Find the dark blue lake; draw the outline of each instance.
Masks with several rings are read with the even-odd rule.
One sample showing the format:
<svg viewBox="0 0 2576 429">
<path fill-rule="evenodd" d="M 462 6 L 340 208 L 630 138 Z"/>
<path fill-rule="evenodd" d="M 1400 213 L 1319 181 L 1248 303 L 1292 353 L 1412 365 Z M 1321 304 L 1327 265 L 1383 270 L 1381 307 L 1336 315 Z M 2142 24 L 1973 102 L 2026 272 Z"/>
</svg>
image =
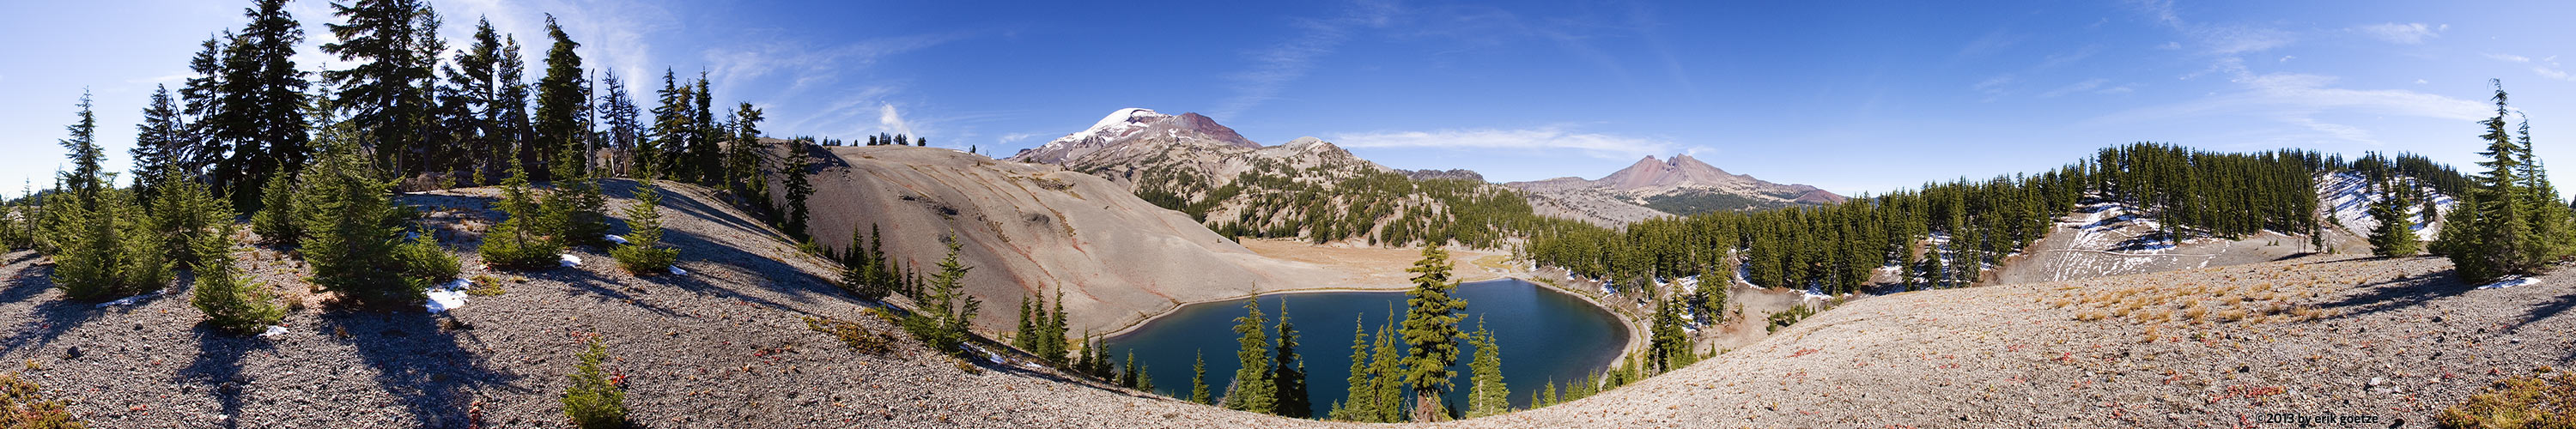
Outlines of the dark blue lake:
<svg viewBox="0 0 2576 429">
<path fill-rule="evenodd" d="M 1462 284 L 1455 293 L 1469 302 L 1461 329 L 1472 333 L 1479 316 L 1497 338 L 1504 375 L 1515 407 L 1527 407 L 1530 395 L 1552 379 L 1560 383 L 1602 370 L 1612 363 L 1628 340 L 1627 333 L 1615 316 L 1576 297 L 1516 278 Z M 1332 404 L 1346 397 L 1354 328 L 1366 325 L 1371 335 L 1393 315 L 1401 318 L 1405 296 L 1401 291 L 1293 293 L 1256 297 L 1271 326 L 1266 330 L 1274 334 L 1282 301 L 1297 331 L 1315 417 L 1325 416 Z M 1213 396 L 1220 396 L 1239 367 L 1234 319 L 1245 314 L 1243 299 L 1187 305 L 1125 334 L 1103 339 L 1104 349 L 1122 365 L 1130 352 L 1148 371 L 1159 393 L 1187 398 L 1194 355 L 1205 352 L 1208 385 Z M 1460 359 L 1453 368 L 1458 374 L 1446 400 L 1455 406 L 1464 403 L 1474 348 L 1462 342 Z"/>
</svg>

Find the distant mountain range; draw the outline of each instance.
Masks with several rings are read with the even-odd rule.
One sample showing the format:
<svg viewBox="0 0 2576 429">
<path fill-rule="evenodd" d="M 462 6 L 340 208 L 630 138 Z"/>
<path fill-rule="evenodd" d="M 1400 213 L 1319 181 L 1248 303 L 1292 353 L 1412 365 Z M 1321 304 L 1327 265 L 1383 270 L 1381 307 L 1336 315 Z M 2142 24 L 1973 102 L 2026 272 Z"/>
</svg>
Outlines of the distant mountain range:
<svg viewBox="0 0 2576 429">
<path fill-rule="evenodd" d="M 1628 167 L 1596 180 L 1568 177 L 1505 184 L 1530 194 L 1534 204 L 1557 206 L 1596 223 L 1626 223 L 1662 215 L 1687 215 L 1714 211 L 1767 209 L 1792 206 L 1833 204 L 1845 201 L 1843 196 L 1808 185 L 1772 183 L 1746 175 L 1733 174 L 1687 155 L 1677 155 L 1666 161 L 1649 155 Z"/>
<path fill-rule="evenodd" d="M 1384 176 L 1418 180 L 1458 180 L 1476 183 L 1467 190 L 1444 188 L 1452 196 L 1520 192 L 1538 215 L 1575 219 L 1613 227 L 1660 216 L 1840 203 L 1845 197 L 1807 185 L 1783 185 L 1725 171 L 1683 154 L 1664 161 L 1651 156 L 1596 181 L 1573 177 L 1495 185 L 1471 170 L 1397 170 L 1363 159 L 1331 143 L 1307 136 L 1278 146 L 1265 146 L 1197 113 L 1166 114 L 1138 107 L 1113 111 L 1092 126 L 1013 155 L 1007 160 L 1058 165 L 1071 170 L 1094 174 L 1125 185 L 1144 200 L 1185 212 L 1222 231 L 1260 236 L 1308 236 L 1319 227 L 1327 230 L 1327 239 L 1371 237 L 1410 208 L 1446 212 L 1438 198 L 1353 197 L 1347 186 L 1385 186 L 1363 178 Z M 1317 219 L 1329 219 L 1334 225 L 1321 225 Z"/>
</svg>

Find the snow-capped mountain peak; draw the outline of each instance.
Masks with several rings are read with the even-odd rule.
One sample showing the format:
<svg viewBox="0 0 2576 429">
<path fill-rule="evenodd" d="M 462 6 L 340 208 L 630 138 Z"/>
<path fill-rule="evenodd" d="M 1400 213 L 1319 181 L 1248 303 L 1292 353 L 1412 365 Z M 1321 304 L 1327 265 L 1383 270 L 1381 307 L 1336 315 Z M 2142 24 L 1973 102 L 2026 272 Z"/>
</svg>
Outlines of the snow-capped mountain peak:
<svg viewBox="0 0 2576 429">
<path fill-rule="evenodd" d="M 1027 162 L 1059 163 L 1093 153 L 1110 147 L 1138 141 L 1169 142 L 1186 140 L 1213 141 L 1219 144 L 1253 148 L 1261 148 L 1259 144 L 1246 139 L 1231 129 L 1218 124 L 1211 119 L 1195 113 L 1187 113 L 1176 115 L 1164 114 L 1146 108 L 1125 108 L 1114 111 L 1086 129 L 1060 137 L 1038 147 L 1021 151 L 1010 159 Z"/>
</svg>

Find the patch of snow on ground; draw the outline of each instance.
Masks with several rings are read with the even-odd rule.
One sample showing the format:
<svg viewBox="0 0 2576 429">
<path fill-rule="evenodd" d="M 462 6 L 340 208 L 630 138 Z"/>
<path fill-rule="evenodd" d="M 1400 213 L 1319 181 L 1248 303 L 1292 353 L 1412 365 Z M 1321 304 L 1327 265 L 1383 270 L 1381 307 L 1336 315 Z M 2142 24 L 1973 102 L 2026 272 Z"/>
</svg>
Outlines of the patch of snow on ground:
<svg viewBox="0 0 2576 429">
<path fill-rule="evenodd" d="M 684 276 L 688 275 L 688 271 L 680 268 L 675 265 L 668 267 L 668 271 L 673 275 Z"/>
<path fill-rule="evenodd" d="M 258 335 L 258 337 L 273 337 L 286 334 L 288 330 L 282 326 L 273 325 L 266 328 L 264 332 Z"/>
<path fill-rule="evenodd" d="M 611 234 L 604 237 L 607 241 L 613 242 L 620 245 L 626 245 L 631 243 L 627 239 L 618 235 Z"/>
<path fill-rule="evenodd" d="M 460 278 L 445 284 L 431 288 L 427 293 L 428 301 L 425 305 L 427 311 L 431 313 L 438 313 L 459 308 L 465 305 L 467 294 L 463 291 L 473 285 L 470 280 Z"/>
<path fill-rule="evenodd" d="M 2378 201 L 2378 195 L 2370 191 L 2369 181 L 2364 177 L 2353 172 L 2339 172 L 2318 178 L 2319 194 L 2331 208 L 2335 220 L 2357 234 L 2366 234 L 2379 224 L 2369 213 L 2369 206 Z M 2408 214 L 2419 222 L 2411 227 L 2421 238 L 2429 240 L 2439 234 L 2441 222 L 2424 223 L 2421 202 L 2409 206 Z M 2433 201 L 2443 213 L 2450 213 L 2456 204 L 2453 197 L 2439 193 L 2427 185 L 2412 178 L 2402 178 L 2403 181 L 2419 189 Z"/>
<path fill-rule="evenodd" d="M 2526 278 L 2510 278 L 2477 287 L 2477 289 L 2499 289 L 2517 286 L 2535 284 L 2539 283 L 2540 279 L 2524 277 Z"/>
<path fill-rule="evenodd" d="M 582 259 L 577 256 L 568 254 L 559 254 L 560 258 L 560 263 L 562 267 L 571 267 L 578 266 L 582 263 Z"/>
<path fill-rule="evenodd" d="M 159 292 L 145 294 L 127 297 L 104 303 L 98 304 L 97 307 L 102 308 L 117 306 L 132 305 L 146 298 L 159 295 Z"/>
</svg>

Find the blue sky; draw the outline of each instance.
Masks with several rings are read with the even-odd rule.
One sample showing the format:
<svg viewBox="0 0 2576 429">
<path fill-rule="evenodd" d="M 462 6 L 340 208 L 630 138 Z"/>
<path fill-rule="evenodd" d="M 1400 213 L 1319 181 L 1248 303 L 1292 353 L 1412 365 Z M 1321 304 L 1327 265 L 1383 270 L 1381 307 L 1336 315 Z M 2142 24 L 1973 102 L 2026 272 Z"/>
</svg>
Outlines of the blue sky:
<svg viewBox="0 0 2576 429">
<path fill-rule="evenodd" d="M 559 16 L 589 61 L 650 88 L 664 67 L 709 74 L 722 104 L 749 101 L 765 109 L 773 136 L 912 132 L 941 145 L 1005 154 L 1078 130 L 1124 106 L 1206 114 L 1264 144 L 1317 135 L 1393 168 L 1474 168 L 1496 181 L 1604 175 L 1648 155 L 1687 153 L 1730 171 L 1852 194 L 1882 192 L 1928 181 L 2043 170 L 2115 144 L 2153 140 L 2228 151 L 2294 147 L 2341 153 L 2412 150 L 2465 168 L 2474 158 L 2489 78 L 2501 78 L 2533 120 L 2542 158 L 2576 166 L 2576 150 L 2555 142 L 2561 130 L 2576 131 L 2576 84 L 2561 61 L 2576 62 L 2576 34 L 2564 28 L 2576 2 L 2162 2 L 1991 2 L 1968 8 L 1933 2 L 1442 2 L 1420 1 L 1209 2 L 909 2 L 430 0 L 445 17 L 451 46 L 460 46 L 479 15 L 531 45 L 541 44 L 542 13 Z M 57 145 L 83 87 L 96 93 L 104 141 L 121 159 L 152 86 L 185 78 L 185 60 L 209 33 L 240 26 L 246 1 L 9 2 L 0 12 L 0 154 L 0 181 L 44 180 L 63 162 Z M 291 5 L 313 44 L 329 41 L 327 3 L 307 0 Z M 344 66 L 307 47 L 298 63 L 307 68 Z"/>
</svg>

